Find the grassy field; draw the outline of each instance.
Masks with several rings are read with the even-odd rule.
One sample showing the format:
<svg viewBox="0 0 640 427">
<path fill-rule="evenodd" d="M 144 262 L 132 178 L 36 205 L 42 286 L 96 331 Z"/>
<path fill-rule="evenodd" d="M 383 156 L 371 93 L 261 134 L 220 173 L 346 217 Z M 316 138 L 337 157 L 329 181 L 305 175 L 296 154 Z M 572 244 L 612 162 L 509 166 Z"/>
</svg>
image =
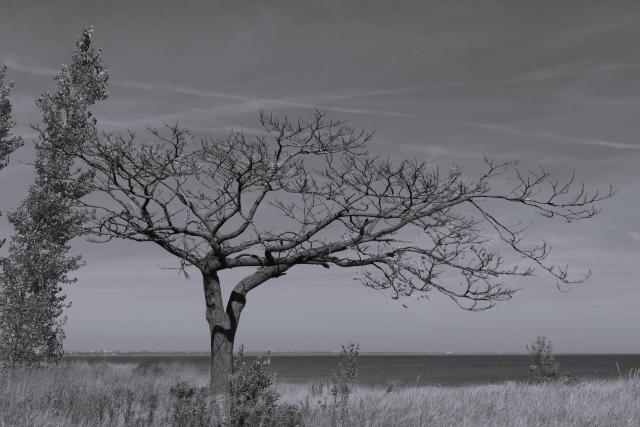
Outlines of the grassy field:
<svg viewBox="0 0 640 427">
<path fill-rule="evenodd" d="M 435 387 L 403 388 L 395 390 L 356 388 L 343 408 L 333 405 L 328 385 L 309 385 L 277 384 L 276 389 L 280 395 L 280 401 L 299 406 L 304 426 L 595 426 L 640 426 L 640 376 L 629 375 L 613 381 L 593 381 L 570 384 L 553 383 L 534 385 L 513 383 L 466 387 Z M 157 372 L 152 369 L 136 369 L 135 365 L 91 365 L 76 363 L 68 366 L 3 372 L 0 376 L 0 426 L 144 426 L 201 425 L 197 418 L 199 409 L 195 399 L 187 406 L 169 390 L 181 381 L 200 387 L 206 386 L 206 378 L 196 371 L 177 364 Z"/>
</svg>

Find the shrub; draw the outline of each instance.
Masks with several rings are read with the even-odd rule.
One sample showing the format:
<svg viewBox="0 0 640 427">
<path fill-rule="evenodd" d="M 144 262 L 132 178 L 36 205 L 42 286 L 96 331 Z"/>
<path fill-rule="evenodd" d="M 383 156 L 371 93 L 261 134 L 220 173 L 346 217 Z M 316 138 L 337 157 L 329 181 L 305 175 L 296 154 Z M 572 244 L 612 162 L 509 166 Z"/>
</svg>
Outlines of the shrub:
<svg viewBox="0 0 640 427">
<path fill-rule="evenodd" d="M 238 355 L 234 360 L 234 371 L 231 384 L 232 394 L 232 426 L 237 427 L 251 426 L 278 427 L 296 427 L 302 425 L 302 418 L 301 409 L 298 405 L 284 404 L 278 404 L 279 395 L 273 388 L 272 376 L 265 370 L 261 358 L 251 362 L 244 361 L 243 347 L 241 345 Z"/>
<path fill-rule="evenodd" d="M 533 360 L 533 364 L 529 368 L 529 372 L 530 380 L 536 382 L 545 381 L 557 378 L 559 375 L 559 364 L 554 358 L 552 353 L 553 349 L 551 341 L 542 336 L 538 336 L 532 345 L 527 345 L 527 349 Z"/>
<path fill-rule="evenodd" d="M 180 427 L 198 427 L 210 425 L 212 420 L 212 408 L 210 404 L 211 399 L 207 388 L 198 388 L 182 381 L 170 388 L 170 393 L 172 400 L 171 422 L 173 426 Z"/>
<path fill-rule="evenodd" d="M 325 409 L 331 410 L 331 422 L 333 426 L 347 426 L 350 424 L 349 419 L 349 398 L 353 390 L 358 373 L 358 367 L 359 345 L 352 343 L 342 346 L 338 371 L 332 378 L 332 386 L 330 391 L 332 398 L 331 405 L 324 405 Z"/>
<path fill-rule="evenodd" d="M 251 427 L 255 426 L 270 427 L 298 427 L 304 425 L 301 405 L 278 404 L 279 394 L 274 390 L 272 377 L 265 369 L 261 359 L 249 362 L 245 361 L 242 346 L 238 355 L 234 360 L 234 371 L 231 382 L 231 419 L 229 423 L 223 425 L 231 427 Z M 218 409 L 210 395 L 208 388 L 199 388 L 184 382 L 179 382 L 170 388 L 172 407 L 169 421 L 171 425 L 181 427 L 219 425 L 215 422 L 220 420 Z"/>
</svg>

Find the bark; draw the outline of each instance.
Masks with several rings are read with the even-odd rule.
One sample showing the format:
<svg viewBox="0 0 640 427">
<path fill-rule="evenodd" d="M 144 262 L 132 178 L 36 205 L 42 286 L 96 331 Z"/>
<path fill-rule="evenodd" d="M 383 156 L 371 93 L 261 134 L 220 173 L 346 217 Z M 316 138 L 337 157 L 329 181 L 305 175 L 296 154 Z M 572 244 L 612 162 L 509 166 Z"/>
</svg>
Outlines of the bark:
<svg viewBox="0 0 640 427">
<path fill-rule="evenodd" d="M 233 352 L 235 336 L 241 312 L 246 302 L 245 295 L 236 291 L 232 292 L 225 310 L 223 303 L 219 278 L 215 272 L 203 273 L 203 280 L 206 308 L 206 317 L 210 331 L 211 355 L 210 390 L 218 401 L 223 415 L 229 417 L 231 409 L 231 378 L 233 367 Z"/>
<path fill-rule="evenodd" d="M 205 272 L 203 275 L 203 282 L 206 310 L 206 319 L 209 325 L 210 334 L 211 356 L 211 368 L 210 385 L 211 391 L 217 394 L 228 394 L 230 377 L 232 366 L 233 339 L 236 332 L 231 330 L 231 324 L 228 317 L 225 312 L 222 298 L 220 282 L 219 278 L 216 272 Z"/>
<path fill-rule="evenodd" d="M 229 389 L 230 377 L 232 373 L 233 361 L 233 352 L 235 336 L 241 311 L 245 304 L 245 297 L 234 291 L 231 295 L 226 312 L 221 309 L 213 308 L 212 322 L 207 316 L 209 322 L 211 341 L 211 388 L 214 392 L 219 393 L 225 392 Z"/>
<path fill-rule="evenodd" d="M 211 357 L 210 390 L 219 403 L 223 416 L 228 419 L 231 413 L 231 378 L 233 371 L 233 351 L 235 337 L 241 314 L 246 304 L 246 296 L 249 291 L 270 279 L 282 275 L 291 266 L 273 266 L 262 268 L 239 282 L 231 293 L 226 308 L 223 303 L 220 280 L 215 270 L 203 270 L 203 283 L 206 306 L 206 318 L 209 325 L 211 344 Z"/>
<path fill-rule="evenodd" d="M 249 291 L 269 279 L 283 275 L 290 266 L 274 266 L 263 268 L 242 280 L 234 289 L 225 308 L 223 302 L 220 281 L 216 271 L 203 271 L 203 282 L 206 307 L 206 318 L 210 327 L 211 349 L 211 366 L 210 389 L 217 394 L 228 394 L 230 378 L 233 364 L 233 348 L 235 336 L 242 311 L 246 304 L 246 296 Z"/>
</svg>

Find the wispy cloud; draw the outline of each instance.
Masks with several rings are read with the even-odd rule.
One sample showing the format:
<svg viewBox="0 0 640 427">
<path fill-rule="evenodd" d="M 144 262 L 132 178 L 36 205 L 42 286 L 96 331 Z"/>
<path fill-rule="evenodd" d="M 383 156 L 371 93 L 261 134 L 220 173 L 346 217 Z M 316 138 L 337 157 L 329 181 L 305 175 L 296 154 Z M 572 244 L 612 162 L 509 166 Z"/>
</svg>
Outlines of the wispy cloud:
<svg viewBox="0 0 640 427">
<path fill-rule="evenodd" d="M 235 111 L 239 113 L 269 108 L 285 108 L 289 107 L 315 109 L 353 114 L 363 114 L 402 117 L 411 117 L 411 115 L 399 112 L 378 110 L 365 108 L 354 108 L 324 105 L 317 102 L 347 99 L 362 96 L 375 96 L 405 93 L 409 91 L 408 87 L 397 90 L 373 91 L 349 94 L 316 97 L 306 96 L 286 98 L 266 98 L 207 91 L 184 87 L 168 85 L 160 85 L 131 81 L 115 82 L 120 86 L 136 89 L 154 91 L 162 91 L 193 96 L 222 99 L 240 102 L 238 104 L 222 107 L 213 107 L 207 111 L 214 112 L 224 110 L 228 112 Z M 205 112 L 207 109 L 199 109 L 198 112 Z M 184 113 L 175 113 L 180 115 Z"/>
<path fill-rule="evenodd" d="M 477 159 L 483 157 L 483 154 L 478 152 L 467 150 L 454 150 L 438 145 L 416 142 L 405 142 L 378 140 L 374 138 L 370 143 L 371 145 L 380 147 L 384 149 L 396 151 L 399 150 L 411 153 L 414 155 L 427 155 L 433 160 L 441 158 L 448 158 L 452 159 L 461 158 Z"/>
<path fill-rule="evenodd" d="M 367 97 L 390 96 L 395 95 L 415 93 L 440 89 L 466 86 L 468 83 L 460 82 L 452 82 L 426 86 L 413 86 L 400 88 L 359 91 L 341 94 L 331 94 L 320 97 L 320 100 L 340 100 L 351 99 L 361 97 Z"/>
<path fill-rule="evenodd" d="M 12 70 L 32 74 L 44 76 L 54 76 L 60 71 L 50 68 L 23 64 L 13 60 L 6 60 L 4 62 L 10 70 Z"/>
<path fill-rule="evenodd" d="M 353 114 L 375 115 L 397 117 L 412 117 L 412 115 L 406 113 L 391 111 L 384 111 L 366 108 L 354 108 L 335 106 L 328 106 L 317 103 L 294 101 L 296 100 L 278 99 L 263 99 L 265 100 L 258 100 L 264 102 L 265 106 L 278 108 L 279 107 L 292 107 L 312 109 L 317 109 L 325 111 L 330 111 Z"/>
<path fill-rule="evenodd" d="M 592 58 L 588 60 L 572 62 L 534 69 L 524 73 L 509 81 L 510 83 L 521 82 L 536 82 L 561 78 L 572 75 L 583 75 L 593 70 L 593 68 L 596 63 Z"/>
<path fill-rule="evenodd" d="M 515 128 L 511 126 L 478 122 L 464 122 L 463 125 L 482 129 L 490 131 L 519 136 L 528 136 L 551 140 L 555 140 L 573 144 L 595 146 L 619 149 L 634 150 L 640 150 L 640 145 L 637 145 L 621 142 L 577 137 L 564 135 L 546 130 L 526 130 Z"/>
<path fill-rule="evenodd" d="M 439 85 L 428 87 L 416 87 L 382 90 L 374 90 L 325 96 L 303 96 L 287 98 L 271 98 L 255 97 L 243 95 L 209 91 L 172 85 L 162 85 L 145 82 L 127 81 L 112 81 L 112 85 L 133 89 L 148 91 L 160 91 L 177 94 L 226 100 L 238 102 L 238 104 L 208 109 L 189 110 L 181 112 L 177 112 L 173 115 L 162 115 L 168 118 L 173 116 L 180 117 L 193 112 L 205 113 L 208 111 L 212 113 L 221 111 L 242 113 L 269 108 L 285 108 L 289 107 L 321 110 L 352 114 L 375 115 L 397 117 L 412 117 L 406 113 L 365 108 L 346 107 L 321 104 L 325 101 L 333 101 L 370 96 L 384 96 L 461 85 L 458 83 Z M 50 68 L 28 65 L 11 60 L 6 65 L 13 70 L 37 75 L 54 76 L 58 71 Z"/>
<path fill-rule="evenodd" d="M 632 63 L 625 63 L 608 60 L 603 60 L 597 61 L 593 58 L 588 60 L 578 61 L 544 67 L 531 70 L 521 74 L 512 79 L 507 81 L 507 83 L 525 83 L 552 80 L 568 77 L 582 77 L 595 74 L 627 69 L 635 69 L 640 68 L 640 64 Z"/>
<path fill-rule="evenodd" d="M 133 81 L 123 81 L 114 83 L 117 85 L 128 88 L 150 91 L 161 91 L 194 96 L 212 98 L 216 98 L 234 101 L 251 101 L 257 99 L 247 96 L 207 91 L 205 91 L 189 88 L 170 85 L 159 85 L 148 83 Z"/>
<path fill-rule="evenodd" d="M 462 82 L 456 82 L 425 86 L 415 86 L 387 89 L 376 89 L 341 93 L 327 94 L 311 96 L 303 96 L 277 99 L 271 98 L 259 98 L 242 95 L 231 94 L 201 90 L 185 87 L 170 85 L 161 85 L 132 81 L 123 81 L 116 83 L 120 86 L 137 89 L 163 91 L 200 97 L 207 97 L 241 101 L 249 101 L 260 99 L 274 102 L 293 103 L 297 103 L 304 102 L 305 99 L 313 99 L 317 101 L 330 101 L 343 100 L 364 97 L 372 97 L 389 96 L 421 92 L 440 89 L 464 86 L 466 84 Z"/>
<path fill-rule="evenodd" d="M 160 125 L 164 123 L 172 123 L 177 121 L 204 122 L 210 123 L 211 119 L 218 118 L 239 116 L 244 114 L 262 110 L 270 110 L 287 107 L 294 107 L 312 109 L 318 109 L 322 111 L 331 111 L 355 114 L 371 114 L 402 117 L 406 116 L 400 113 L 375 111 L 363 109 L 319 106 L 321 105 L 298 102 L 262 99 L 252 99 L 252 100 L 236 103 L 208 108 L 196 108 L 180 111 L 149 116 L 131 120 L 123 120 L 101 119 L 100 123 L 110 129 L 122 129 Z"/>
</svg>

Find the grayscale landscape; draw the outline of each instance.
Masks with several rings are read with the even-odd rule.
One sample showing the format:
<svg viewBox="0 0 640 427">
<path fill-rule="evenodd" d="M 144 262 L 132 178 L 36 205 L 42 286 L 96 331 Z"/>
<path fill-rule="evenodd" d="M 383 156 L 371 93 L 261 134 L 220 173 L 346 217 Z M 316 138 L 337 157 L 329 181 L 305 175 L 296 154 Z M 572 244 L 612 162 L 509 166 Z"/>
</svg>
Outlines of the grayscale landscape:
<svg viewBox="0 0 640 427">
<path fill-rule="evenodd" d="M 25 1 L 0 0 L 0 426 L 274 426 L 640 426 L 640 349 L 638 267 L 640 256 L 640 77 L 640 3 L 617 1 L 317 1 Z"/>
</svg>

